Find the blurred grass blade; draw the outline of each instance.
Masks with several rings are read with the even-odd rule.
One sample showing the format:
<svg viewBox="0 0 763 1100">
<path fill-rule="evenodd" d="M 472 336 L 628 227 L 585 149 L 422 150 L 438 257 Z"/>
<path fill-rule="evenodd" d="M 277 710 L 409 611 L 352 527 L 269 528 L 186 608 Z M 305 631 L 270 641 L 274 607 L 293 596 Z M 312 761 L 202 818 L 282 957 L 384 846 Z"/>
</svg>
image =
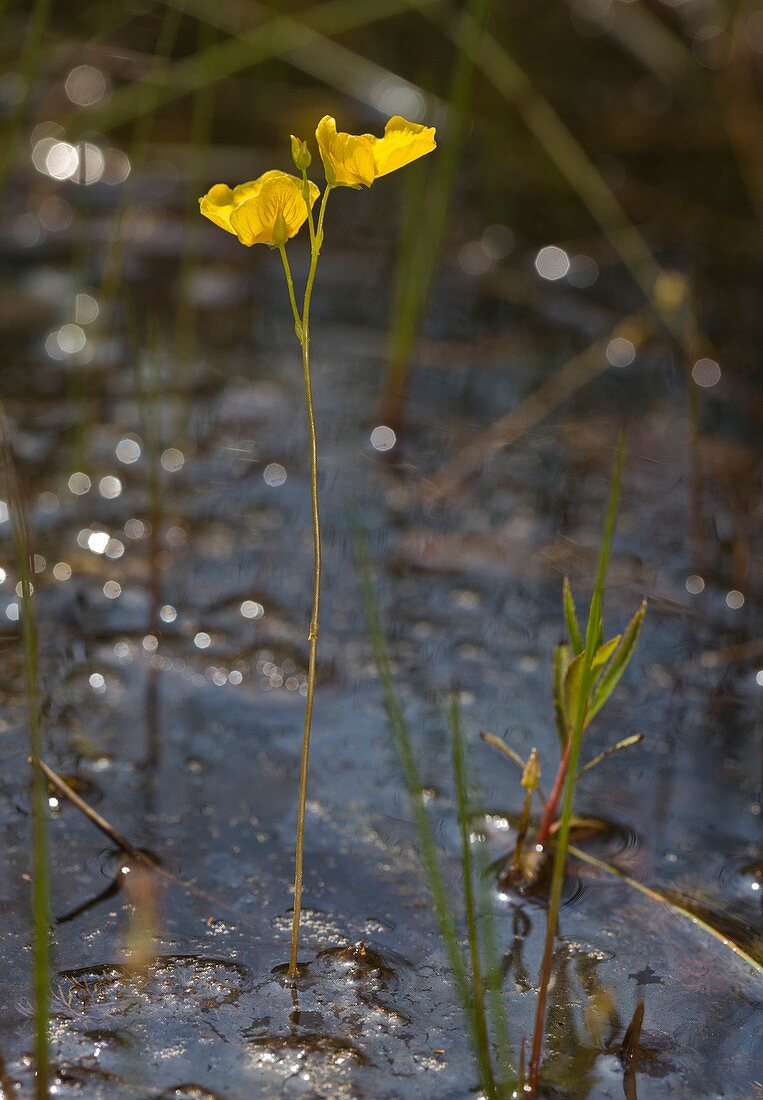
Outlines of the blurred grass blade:
<svg viewBox="0 0 763 1100">
<path fill-rule="evenodd" d="M 612 745 L 597 755 L 589 761 L 579 770 L 577 778 L 580 779 L 580 777 L 613 755 L 622 750 L 639 743 L 643 740 L 643 734 L 635 734 L 625 738 Z"/>
<path fill-rule="evenodd" d="M 396 689 L 392 665 L 383 629 L 365 536 L 356 524 L 353 530 L 354 557 L 366 622 L 383 696 L 383 700 L 398 757 L 405 786 L 409 796 L 420 852 L 433 902 L 437 922 L 462 1005 L 473 1029 L 472 999 L 453 915 L 447 900 L 447 893 L 439 863 L 433 829 L 422 796 L 423 788 L 415 753 L 404 714 L 403 706 Z"/>
<path fill-rule="evenodd" d="M 10 166 L 19 133 L 24 120 L 25 112 L 33 81 L 37 72 L 37 66 L 45 30 L 52 5 L 52 0 L 34 0 L 28 18 L 26 35 L 19 66 L 19 74 L 21 81 L 21 95 L 13 107 L 3 128 L 3 151 L 0 157 L 0 191 L 2 191 Z"/>
<path fill-rule="evenodd" d="M 647 323 L 647 310 L 642 310 L 624 319 L 602 338 L 596 340 L 582 352 L 572 358 L 511 410 L 492 424 L 442 465 L 439 469 L 422 483 L 420 494 L 426 503 L 433 503 L 456 491 L 462 481 L 475 472 L 500 450 L 515 443 L 574 394 L 609 368 L 605 352 L 612 338 L 621 335 L 630 339 L 637 349 L 652 335 L 652 325 Z"/>
<path fill-rule="evenodd" d="M 587 625 L 585 642 L 588 659 L 587 675 L 589 675 L 594 662 L 596 650 L 600 644 L 603 627 L 603 619 L 602 612 L 604 587 L 607 573 L 616 524 L 625 455 L 625 432 L 621 431 L 618 441 L 610 487 L 610 492 L 594 589 L 591 600 Z"/>
<path fill-rule="evenodd" d="M 505 755 L 523 772 L 525 768 L 526 763 L 516 751 L 502 739 L 489 732 L 485 731 L 480 733 L 481 739 L 499 750 Z"/>
<path fill-rule="evenodd" d="M 456 40 L 457 54 L 448 95 L 449 109 L 446 126 L 439 140 L 438 154 L 426 176 L 426 188 L 411 189 L 408 193 L 408 205 L 404 218 L 404 233 L 400 247 L 404 263 L 398 264 L 395 306 L 381 415 L 383 422 L 397 428 L 400 423 L 409 363 L 440 256 L 447 216 L 467 128 L 468 111 L 474 68 L 474 55 L 479 52 L 482 34 L 492 0 L 469 0 L 464 12 L 463 40 Z"/>
<path fill-rule="evenodd" d="M 465 744 L 457 698 L 453 695 L 446 714 L 452 742 L 452 759 L 459 827 L 461 838 L 464 903 L 471 969 L 471 1003 L 473 1007 L 473 1024 L 477 1061 L 480 1068 L 483 1086 L 488 1097 L 495 1097 L 495 1084 L 491 1061 L 490 1042 L 487 1027 L 485 992 L 479 938 L 478 918 L 475 900 L 471 842 L 471 829 Z"/>
<path fill-rule="evenodd" d="M 643 2 L 637 0 L 633 3 L 612 5 L 606 23 L 596 20 L 592 25 L 598 29 L 606 26 L 606 34 L 621 45 L 624 51 L 640 62 L 643 67 L 655 73 L 667 86 L 673 87 L 702 79 L 696 60 L 688 47 L 676 32 Z M 569 6 L 574 9 L 574 0 L 568 0 Z"/>
<path fill-rule="evenodd" d="M 32 762 L 41 757 L 44 750 L 39 689 L 39 646 L 33 583 L 33 557 L 26 514 L 14 460 L 9 429 L 4 410 L 0 405 L 0 454 L 4 482 L 11 522 L 20 588 L 19 621 L 22 645 L 30 763 L 31 823 L 31 899 L 33 968 L 35 1093 L 37 1100 L 48 1100 L 50 1079 L 49 1030 L 51 974 L 50 928 L 51 924 L 48 837 L 48 805 L 45 779 Z"/>
<path fill-rule="evenodd" d="M 665 274 L 642 234 L 633 224 L 611 188 L 588 155 L 553 107 L 535 87 L 531 80 L 507 49 L 488 32 L 476 39 L 477 28 L 470 26 L 468 12 L 459 19 L 452 17 L 446 32 L 469 52 L 475 65 L 503 98 L 513 106 L 524 123 L 597 222 L 666 327 L 683 347 L 687 345 L 686 320 L 658 294 L 659 281 Z M 696 353 L 696 324 L 692 322 L 691 352 Z"/>
<path fill-rule="evenodd" d="M 123 233 L 125 215 L 134 198 L 139 178 L 148 158 L 148 147 L 159 103 L 159 84 L 143 81 L 138 85 L 140 92 L 140 109 L 134 121 L 129 148 L 130 175 L 119 193 L 119 198 L 113 220 L 109 242 L 103 262 L 100 290 L 101 297 L 108 302 L 115 298 L 120 284 L 123 268 L 126 242 Z M 161 69 L 173 51 L 178 35 L 182 13 L 181 8 L 165 7 L 156 41 L 153 59 L 153 69 Z"/>
<path fill-rule="evenodd" d="M 560 643 L 554 650 L 552 673 L 553 698 L 556 727 L 562 749 L 566 746 L 569 736 L 569 731 L 564 700 L 564 684 L 570 662 L 570 655 L 569 646 Z"/>
<path fill-rule="evenodd" d="M 315 33 L 306 42 L 280 52 L 289 65 L 379 111 L 378 82 L 388 82 L 392 77 L 398 89 L 431 100 L 425 91 L 398 74 L 322 34 Z M 239 10 L 229 3 L 206 0 L 184 0 L 186 9 L 204 23 L 237 38 L 249 32 L 242 31 Z M 302 43 L 304 36 L 304 22 L 307 17 L 312 18 L 312 9 L 307 9 L 303 16 L 298 12 L 290 18 L 281 15 L 282 23 L 296 41 Z M 249 14 L 265 21 L 271 20 L 276 13 L 264 4 L 248 0 L 247 9 Z M 206 52 L 200 50 L 198 56 L 204 58 Z"/>
<path fill-rule="evenodd" d="M 563 602 L 564 618 L 569 640 L 573 650 L 576 655 L 582 652 L 584 647 L 577 616 L 569 578 L 565 577 L 563 583 Z"/>
<path fill-rule="evenodd" d="M 485 986 L 494 1047 L 496 1052 L 498 1073 L 497 1092 L 500 1097 L 510 1081 L 516 1081 L 516 1073 L 510 1039 L 508 1018 L 503 990 L 504 974 L 498 940 L 494 910 L 493 878 L 490 874 L 485 842 L 477 847 L 476 874 L 480 890 L 480 906 L 482 917 L 484 955 L 486 963 Z"/>
<path fill-rule="evenodd" d="M 192 369 L 198 341 L 198 313 L 192 293 L 192 283 L 200 262 L 201 220 L 198 216 L 198 196 L 203 190 L 203 178 L 209 158 L 210 142 L 214 120 L 215 96 L 215 84 L 211 82 L 194 93 L 190 132 L 192 156 L 187 180 L 183 247 L 180 260 L 175 317 L 175 352 L 173 363 L 178 401 L 177 436 L 181 441 L 189 437 L 191 415 Z M 216 31 L 209 23 L 200 22 L 198 29 L 199 52 L 203 55 L 216 38 Z"/>
<path fill-rule="evenodd" d="M 595 688 L 589 712 L 589 721 L 598 713 L 609 698 L 620 680 L 634 652 L 638 639 L 647 608 L 647 603 L 645 599 L 628 625 L 613 655 L 609 666 L 605 669 L 601 678 Z"/>
<path fill-rule="evenodd" d="M 678 915 L 684 918 L 713 938 L 761 975 L 763 975 L 763 962 L 761 958 L 753 956 L 732 939 L 727 931 L 715 927 L 692 909 L 689 904 L 685 904 L 656 888 L 650 887 L 638 881 L 615 865 L 606 862 L 576 846 L 570 845 L 568 851 L 575 858 L 605 873 L 615 877 L 651 900 L 665 905 Z"/>
<path fill-rule="evenodd" d="M 266 22 L 174 62 L 168 62 L 156 68 L 142 80 L 114 91 L 108 102 L 85 113 L 72 113 L 58 120 L 75 138 L 85 131 L 96 130 L 107 133 L 147 112 L 190 94 L 210 84 L 252 68 L 268 58 L 286 55 L 292 50 L 320 41 L 322 37 L 336 35 L 392 17 L 408 10 L 411 0 L 327 0 L 308 9 L 300 22 L 287 16 L 276 15 Z M 155 94 L 150 97 L 143 95 L 147 85 L 155 87 Z M 419 0 L 422 7 L 440 0 Z"/>
</svg>

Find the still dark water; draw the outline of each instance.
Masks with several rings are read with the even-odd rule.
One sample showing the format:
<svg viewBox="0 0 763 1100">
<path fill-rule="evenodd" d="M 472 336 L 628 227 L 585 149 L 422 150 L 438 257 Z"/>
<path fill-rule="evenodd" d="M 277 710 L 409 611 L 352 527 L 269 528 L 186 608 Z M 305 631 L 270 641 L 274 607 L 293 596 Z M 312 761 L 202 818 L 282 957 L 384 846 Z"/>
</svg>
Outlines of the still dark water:
<svg viewBox="0 0 763 1100">
<path fill-rule="evenodd" d="M 85 218 L 39 242 L 5 240 L 2 308 L 6 338 L 0 378 L 34 534 L 48 760 L 119 830 L 196 890 L 166 884 L 156 902 L 156 961 L 139 981 L 122 968 L 130 919 L 124 858 L 68 804 L 50 803 L 56 966 L 52 1048 L 62 1097 L 468 1097 L 478 1088 L 467 1036 L 441 948 L 365 630 L 350 542 L 352 512 L 368 530 L 387 630 L 454 903 L 459 907 L 460 869 L 448 739 L 438 700 L 457 690 L 496 855 L 510 847 L 505 817 L 522 802 L 516 773 L 476 737 L 485 728 L 506 736 L 523 756 L 537 745 L 549 786 L 557 761 L 548 667 L 561 632 L 560 579 L 568 572 L 581 602 L 590 590 L 617 427 L 627 417 L 628 459 L 605 612 L 610 634 L 622 628 L 644 594 L 650 603 L 641 644 L 619 692 L 588 733 L 584 759 L 631 732 L 645 740 L 593 772 L 579 784 L 578 809 L 613 825 L 590 849 L 645 883 L 675 892 L 759 958 L 761 907 L 759 729 L 762 654 L 754 534 L 761 515 L 753 430 L 761 396 L 740 337 L 717 385 L 699 394 L 702 442 L 694 476 L 684 370 L 668 340 L 655 335 L 626 367 L 612 367 L 433 506 L 423 498 L 429 480 L 445 462 L 633 307 L 630 290 L 610 272 L 588 289 L 538 279 L 520 235 L 512 257 L 475 279 L 448 253 L 407 406 L 407 427 L 385 454 L 372 446 L 393 274 L 383 196 L 336 196 L 316 289 L 313 337 L 325 547 L 324 601 L 307 828 L 307 873 L 302 951 L 309 976 L 292 992 L 271 974 L 287 958 L 298 758 L 303 708 L 311 553 L 302 382 L 277 257 L 202 227 L 201 260 L 186 282 L 199 330 L 189 352 L 174 340 L 181 220 L 160 218 L 128 254 L 122 297 L 87 326 L 85 349 L 53 357 L 45 337 L 74 322 L 76 294 L 94 295 L 113 198 L 93 187 Z M 646 998 L 638 1097 L 749 1098 L 761 1079 L 760 975 L 701 928 L 615 879 L 571 861 L 544 1076 L 551 1096 L 622 1097 L 621 1039 L 640 995 Z M 6 1092 L 30 1086 L 31 1015 L 27 866 L 28 794 L 12 548 L 8 523 L 2 524 L 2 698 L 0 1046 Z M 542 899 L 495 893 L 513 1043 L 530 1034 L 545 920 Z M 615 1011 L 600 1028 L 590 1006 L 606 997 Z M 304 255 L 295 247 L 295 275 L 304 277 Z"/>
</svg>

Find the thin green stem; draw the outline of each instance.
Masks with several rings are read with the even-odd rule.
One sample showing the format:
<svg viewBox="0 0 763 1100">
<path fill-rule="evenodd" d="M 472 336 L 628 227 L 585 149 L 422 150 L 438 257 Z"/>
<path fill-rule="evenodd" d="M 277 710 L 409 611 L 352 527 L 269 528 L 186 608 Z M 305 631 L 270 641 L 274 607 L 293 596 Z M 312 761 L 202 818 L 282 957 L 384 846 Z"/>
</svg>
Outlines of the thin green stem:
<svg viewBox="0 0 763 1100">
<path fill-rule="evenodd" d="M 575 717 L 569 744 L 569 757 L 562 810 L 555 849 L 543 954 L 541 966 L 529 1075 L 531 1095 L 536 1097 L 542 1049 L 547 1000 L 565 871 L 580 751 L 592 681 L 592 666 L 597 646 L 604 585 L 616 520 L 625 450 L 625 435 L 621 433 L 617 448 L 601 549 L 586 631 L 584 669 Z"/>
<path fill-rule="evenodd" d="M 303 879 L 305 814 L 306 810 L 310 746 L 316 675 L 321 575 L 321 538 L 318 491 L 318 459 L 317 436 L 309 353 L 309 321 L 312 293 L 323 236 L 323 224 L 330 189 L 328 185 L 323 194 L 316 233 L 311 239 L 311 260 L 306 283 L 301 318 L 297 307 L 292 278 L 284 246 L 280 248 L 295 324 L 296 333 L 301 346 L 304 386 L 309 439 L 311 503 L 314 560 L 313 577 L 313 603 L 308 636 L 309 650 L 307 692 L 301 754 L 297 814 L 293 916 L 288 976 L 294 978 L 298 973 L 298 955 Z"/>
<path fill-rule="evenodd" d="M 297 337 L 301 344 L 301 336 L 300 336 L 302 324 L 300 315 L 296 300 L 293 279 L 285 247 L 280 245 L 279 250 L 284 270 L 290 302 L 295 324 L 295 330 Z"/>
<path fill-rule="evenodd" d="M 472 974 L 473 1027 L 474 1026 L 476 1054 L 487 1095 L 493 1098 L 496 1093 L 486 1016 L 485 987 L 480 951 L 472 856 L 464 739 L 457 698 L 451 696 L 448 718 L 452 739 L 453 768 L 456 791 L 457 810 L 462 846 L 462 863 L 465 915 Z"/>
<path fill-rule="evenodd" d="M 307 175 L 307 169 L 302 169 L 303 193 L 308 213 L 307 219 L 312 252 L 315 249 L 316 237 L 315 223 L 312 208 L 312 204 L 310 201 L 310 182 Z"/>
</svg>

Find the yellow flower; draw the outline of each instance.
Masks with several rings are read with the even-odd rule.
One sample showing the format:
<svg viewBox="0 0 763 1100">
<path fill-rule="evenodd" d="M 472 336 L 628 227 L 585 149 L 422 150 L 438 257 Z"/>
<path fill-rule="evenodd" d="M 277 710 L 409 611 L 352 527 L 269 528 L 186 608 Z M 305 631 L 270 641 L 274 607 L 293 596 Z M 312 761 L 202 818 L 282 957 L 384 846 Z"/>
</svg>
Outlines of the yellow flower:
<svg viewBox="0 0 763 1100">
<path fill-rule="evenodd" d="M 278 247 L 297 234 L 307 218 L 308 212 L 304 197 L 303 182 L 295 177 L 278 170 L 273 170 L 265 173 L 257 179 L 231 188 L 224 184 L 215 185 L 199 201 L 201 213 L 218 226 L 238 237 L 242 244 L 249 246 L 260 243 Z M 318 199 L 319 191 L 315 184 L 309 183 L 310 206 Z"/>
<path fill-rule="evenodd" d="M 316 136 L 328 183 L 332 186 L 347 186 L 357 188 L 362 185 L 369 186 L 378 178 L 400 168 L 430 152 L 436 147 L 434 128 L 410 122 L 399 116 L 394 116 L 386 123 L 384 136 L 380 138 L 370 134 L 358 135 L 337 132 L 335 118 L 326 115 L 317 126 Z"/>
</svg>

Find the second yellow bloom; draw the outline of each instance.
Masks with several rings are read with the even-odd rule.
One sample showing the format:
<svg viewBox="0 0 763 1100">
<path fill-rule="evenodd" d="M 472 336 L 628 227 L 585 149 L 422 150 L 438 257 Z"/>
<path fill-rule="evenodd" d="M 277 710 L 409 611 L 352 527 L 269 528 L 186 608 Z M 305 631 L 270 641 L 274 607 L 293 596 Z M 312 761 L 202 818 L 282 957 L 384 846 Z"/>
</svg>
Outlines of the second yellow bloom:
<svg viewBox="0 0 763 1100">
<path fill-rule="evenodd" d="M 325 115 L 316 128 L 316 137 L 329 186 L 347 186 L 355 188 L 371 185 L 375 179 L 404 166 L 434 150 L 436 146 L 434 127 L 428 127 L 408 121 L 401 116 L 394 116 L 388 120 L 382 139 L 370 134 L 356 135 L 337 131 L 335 118 Z"/>
</svg>

